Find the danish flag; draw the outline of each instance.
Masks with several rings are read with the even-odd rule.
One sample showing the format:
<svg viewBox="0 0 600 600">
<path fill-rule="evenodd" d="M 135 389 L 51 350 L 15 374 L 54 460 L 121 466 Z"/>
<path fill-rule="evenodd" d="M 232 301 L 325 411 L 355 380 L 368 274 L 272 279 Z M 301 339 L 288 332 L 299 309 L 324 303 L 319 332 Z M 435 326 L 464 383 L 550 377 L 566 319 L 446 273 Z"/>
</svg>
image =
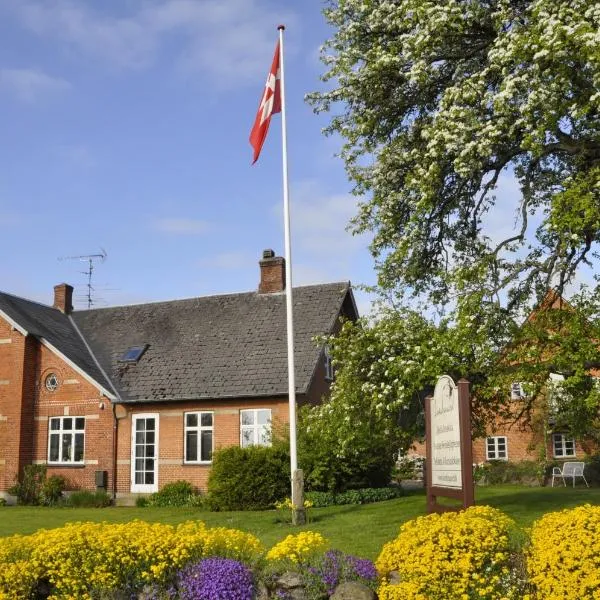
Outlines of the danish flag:
<svg viewBox="0 0 600 600">
<path fill-rule="evenodd" d="M 253 164 L 257 161 L 268 132 L 271 117 L 273 114 L 281 112 L 280 70 L 280 45 L 278 40 L 275 51 L 271 68 L 269 72 L 254 124 L 251 131 L 249 139 L 254 150 L 253 159 Z"/>
</svg>

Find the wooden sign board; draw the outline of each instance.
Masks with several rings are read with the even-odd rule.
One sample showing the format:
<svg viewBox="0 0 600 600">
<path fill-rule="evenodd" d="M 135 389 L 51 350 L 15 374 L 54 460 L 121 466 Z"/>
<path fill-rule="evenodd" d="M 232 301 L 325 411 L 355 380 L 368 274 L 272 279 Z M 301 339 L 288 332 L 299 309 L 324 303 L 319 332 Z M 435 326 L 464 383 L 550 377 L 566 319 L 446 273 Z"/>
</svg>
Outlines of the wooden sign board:
<svg viewBox="0 0 600 600">
<path fill-rule="evenodd" d="M 471 419 L 470 415 L 469 382 L 463 379 L 456 385 L 451 377 L 444 375 L 439 378 L 436 384 L 433 397 L 427 397 L 425 402 L 426 416 L 426 428 L 427 460 L 426 464 L 427 508 L 428 512 L 441 512 L 466 508 L 474 504 L 474 495 L 472 465 Z M 458 500 L 462 503 L 457 506 L 438 504 L 437 497 L 445 497 Z"/>
</svg>

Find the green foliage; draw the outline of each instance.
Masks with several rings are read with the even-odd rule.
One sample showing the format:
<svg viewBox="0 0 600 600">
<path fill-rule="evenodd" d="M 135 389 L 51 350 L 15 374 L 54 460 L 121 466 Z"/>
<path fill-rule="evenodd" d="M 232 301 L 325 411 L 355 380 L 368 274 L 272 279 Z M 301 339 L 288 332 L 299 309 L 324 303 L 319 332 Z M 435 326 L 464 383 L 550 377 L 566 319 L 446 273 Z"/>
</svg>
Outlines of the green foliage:
<svg viewBox="0 0 600 600">
<path fill-rule="evenodd" d="M 539 486 L 544 484 L 545 474 L 545 468 L 544 464 L 533 461 L 524 461 L 514 462 L 498 460 L 493 460 L 477 466 L 475 470 L 474 477 L 477 484 L 482 485 L 511 484 L 522 484 L 526 485 Z"/>
<path fill-rule="evenodd" d="M 66 504 L 69 506 L 79 508 L 102 508 L 110 506 L 112 503 L 111 497 L 104 491 L 96 491 L 94 492 L 86 490 L 80 490 L 72 493 L 66 498 Z"/>
<path fill-rule="evenodd" d="M 9 493 L 16 496 L 18 504 L 27 505 L 52 505 L 58 503 L 66 486 L 66 482 L 63 477 L 54 475 L 47 478 L 47 469 L 45 465 L 26 465 L 23 470 L 20 480 L 8 490 Z"/>
<path fill-rule="evenodd" d="M 329 492 L 310 491 L 305 493 L 305 498 L 312 503 L 315 508 L 338 505 L 366 504 L 388 500 L 404 496 L 403 488 L 398 487 L 370 488 L 366 488 L 350 490 L 336 494 Z"/>
<path fill-rule="evenodd" d="M 403 457 L 397 461 L 393 474 L 395 481 L 409 480 L 422 479 L 424 474 L 424 465 L 425 459 L 418 457 Z"/>
<path fill-rule="evenodd" d="M 360 0 L 332 0 L 324 15 L 335 32 L 322 51 L 328 90 L 308 96 L 317 111 L 336 111 L 327 132 L 339 134 L 346 141 L 341 152 L 358 194 L 366 197 L 354 222 L 355 231 L 373 230 L 372 252 L 378 260 L 380 286 L 425 294 L 441 306 L 460 294 L 485 289 L 488 302 L 500 290 L 509 290 L 510 300 L 518 304 L 533 293 L 544 294 L 552 277 L 564 285 L 587 262 L 600 238 L 600 50 L 596 39 L 600 18 L 596 0 L 551 0 L 443 2 L 432 0 L 406 0 L 402 2 L 364 2 Z M 497 183 L 513 173 L 521 192 L 497 199 L 494 194 Z M 501 210 L 516 222 L 503 237 L 495 228 L 499 213 L 492 208 L 501 202 Z"/>
<path fill-rule="evenodd" d="M 56 475 L 52 475 L 44 480 L 41 486 L 40 495 L 40 504 L 46 505 L 48 506 L 58 504 L 62 498 L 66 485 L 66 481 L 64 477 Z"/>
<path fill-rule="evenodd" d="M 203 500 L 199 492 L 192 486 L 190 482 L 183 480 L 179 480 L 165 485 L 160 490 L 149 497 L 144 505 L 147 506 L 157 506 L 161 507 L 172 506 L 202 506 Z"/>
<path fill-rule="evenodd" d="M 353 232 L 373 231 L 372 251 L 383 301 L 403 313 L 406 305 L 420 308 L 439 326 L 436 342 L 426 356 L 444 366 L 432 349 L 451 352 L 446 371 L 466 376 L 474 385 L 478 398 L 477 418 L 495 417 L 508 403 L 511 381 L 525 381 L 532 389 L 526 401 L 500 416 L 530 415 L 533 400 L 548 396 L 548 374 L 554 372 L 565 375 L 565 401 L 561 417 L 575 435 L 590 435 L 600 440 L 599 393 L 590 383 L 589 369 L 600 366 L 600 293 L 598 265 L 600 234 L 600 46 L 596 39 L 600 14 L 596 0 L 506 0 L 367 2 L 360 0 L 332 0 L 324 13 L 334 32 L 323 48 L 327 90 L 308 96 L 316 111 L 336 111 L 327 131 L 343 137 L 342 157 L 362 203 L 353 222 Z M 578 284 L 582 276 L 591 286 L 569 301 L 574 310 L 539 321 L 525 319 L 553 286 L 562 294 L 567 285 Z M 394 391 L 396 376 L 380 362 L 363 382 L 373 399 L 376 386 Z M 411 369 L 420 374 L 429 369 L 418 352 Z M 518 190 L 496 196 L 498 184 L 513 182 Z M 510 219 L 510 226 L 501 227 L 502 217 Z"/>
<path fill-rule="evenodd" d="M 288 450 L 284 443 L 275 442 L 272 447 L 254 446 L 243 448 L 234 446 L 218 450 L 213 454 L 213 463 L 208 482 L 207 506 L 212 510 L 220 511 L 229 510 L 258 510 L 272 508 L 275 502 L 283 500 L 290 492 L 290 463 Z"/>
</svg>

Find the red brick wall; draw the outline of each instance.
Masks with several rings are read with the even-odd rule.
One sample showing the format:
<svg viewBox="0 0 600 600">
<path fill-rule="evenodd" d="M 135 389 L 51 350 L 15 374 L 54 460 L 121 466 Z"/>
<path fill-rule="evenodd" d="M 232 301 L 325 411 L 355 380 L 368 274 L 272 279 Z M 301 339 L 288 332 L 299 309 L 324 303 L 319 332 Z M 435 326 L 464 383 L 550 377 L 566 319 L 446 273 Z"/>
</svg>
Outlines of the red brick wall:
<svg viewBox="0 0 600 600">
<path fill-rule="evenodd" d="M 112 477 L 112 439 L 113 421 L 111 404 L 95 387 L 32 336 L 25 337 L 0 319 L 0 492 L 5 491 L 13 484 L 24 465 L 33 463 L 46 464 L 48 457 L 48 423 L 51 416 L 77 416 L 86 418 L 85 431 L 84 466 L 48 466 L 48 475 L 57 474 L 66 477 L 70 489 L 95 489 L 94 471 L 106 469 Z M 53 372 L 58 376 L 59 385 L 56 391 L 50 393 L 45 386 L 45 377 Z"/>
<path fill-rule="evenodd" d="M 210 466 L 184 464 L 184 413 L 194 411 L 213 411 L 213 437 L 215 449 L 240 444 L 240 410 L 254 408 L 270 408 L 272 412 L 272 419 L 275 425 L 289 423 L 289 412 L 287 398 L 265 398 L 246 400 L 229 400 L 177 403 L 158 403 L 122 406 L 127 415 L 119 419 L 118 432 L 118 472 L 117 489 L 119 494 L 129 493 L 131 477 L 131 441 L 132 415 L 150 413 L 159 415 L 159 443 L 158 488 L 163 487 L 167 483 L 183 479 L 189 481 L 198 488 L 205 490 Z"/>
</svg>

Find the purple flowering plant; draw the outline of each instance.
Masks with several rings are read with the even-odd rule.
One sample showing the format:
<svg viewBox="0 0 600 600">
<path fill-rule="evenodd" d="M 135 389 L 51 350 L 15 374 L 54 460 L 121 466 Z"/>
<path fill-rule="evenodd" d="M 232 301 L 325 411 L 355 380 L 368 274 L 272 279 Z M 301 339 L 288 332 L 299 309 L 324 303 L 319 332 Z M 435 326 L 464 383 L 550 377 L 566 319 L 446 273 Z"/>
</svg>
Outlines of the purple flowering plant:
<svg viewBox="0 0 600 600">
<path fill-rule="evenodd" d="M 241 562 L 231 559 L 214 557 L 201 560 L 186 567 L 178 573 L 176 585 L 180 600 L 252 600 L 254 592 L 253 576 L 251 570 Z"/>
<path fill-rule="evenodd" d="M 340 583 L 351 581 L 360 581 L 372 589 L 376 589 L 378 574 L 372 561 L 343 553 L 338 550 L 330 550 L 306 568 L 302 574 L 303 579 L 311 597 L 320 598 L 329 598 Z"/>
</svg>

